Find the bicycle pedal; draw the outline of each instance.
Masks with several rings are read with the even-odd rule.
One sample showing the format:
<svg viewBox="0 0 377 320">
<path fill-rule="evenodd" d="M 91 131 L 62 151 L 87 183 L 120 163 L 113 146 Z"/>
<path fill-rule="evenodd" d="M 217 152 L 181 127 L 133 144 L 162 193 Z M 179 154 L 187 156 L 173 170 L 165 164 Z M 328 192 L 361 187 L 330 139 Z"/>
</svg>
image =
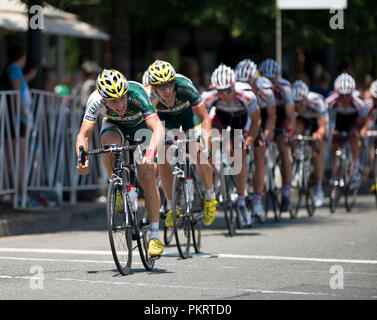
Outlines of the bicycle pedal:
<svg viewBox="0 0 377 320">
<path fill-rule="evenodd" d="M 159 260 L 161 256 L 162 255 L 158 255 L 156 256 L 150 256 L 150 259 L 153 261 Z"/>
</svg>

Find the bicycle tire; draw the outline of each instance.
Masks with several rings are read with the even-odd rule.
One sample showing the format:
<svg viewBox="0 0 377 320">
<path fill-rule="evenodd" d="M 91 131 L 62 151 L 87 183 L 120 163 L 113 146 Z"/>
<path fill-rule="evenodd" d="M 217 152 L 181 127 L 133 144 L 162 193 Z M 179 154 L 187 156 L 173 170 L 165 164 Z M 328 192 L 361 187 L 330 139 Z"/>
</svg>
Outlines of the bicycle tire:
<svg viewBox="0 0 377 320">
<path fill-rule="evenodd" d="M 194 249 L 196 253 L 200 253 L 201 251 L 201 234 L 202 224 L 203 212 L 200 212 L 193 216 L 192 230 L 193 242 Z"/>
<path fill-rule="evenodd" d="M 310 186 L 308 186 L 306 192 L 305 199 L 306 197 L 306 207 L 308 214 L 309 217 L 315 216 L 314 215 L 316 209 L 314 199 L 314 195 L 313 188 Z"/>
<path fill-rule="evenodd" d="M 303 196 L 305 192 L 306 191 L 302 189 L 303 181 L 302 182 L 304 172 L 300 172 L 304 164 L 299 162 L 301 161 L 295 161 L 293 165 L 291 179 L 290 201 L 291 203 L 290 215 L 292 219 L 293 219 L 297 218 L 300 208 Z"/>
<path fill-rule="evenodd" d="M 150 238 L 151 228 L 147 215 L 147 211 L 144 205 L 139 205 L 136 214 L 136 218 L 134 222 L 136 236 L 140 257 L 145 268 L 148 271 L 152 270 L 154 266 L 155 260 L 149 256 L 148 250 L 149 242 Z"/>
<path fill-rule="evenodd" d="M 192 217 L 192 224 L 191 222 L 192 230 L 192 236 L 195 253 L 200 253 L 201 249 L 201 235 L 203 215 L 204 211 L 203 204 L 203 199 L 202 194 L 200 190 L 200 184 L 199 178 L 194 168 L 191 172 L 192 174 L 194 185 L 194 198 L 197 199 L 198 204 L 195 207 L 195 212 Z"/>
<path fill-rule="evenodd" d="M 122 194 L 122 187 L 117 180 L 113 179 L 109 184 L 107 196 L 107 221 L 110 246 L 115 264 L 119 272 L 123 275 L 128 275 L 131 269 L 132 257 L 132 228 L 126 226 L 125 213 L 123 209 L 119 214 L 114 214 L 115 205 L 117 194 Z M 124 201 L 124 197 L 122 195 L 122 202 Z"/>
<path fill-rule="evenodd" d="M 234 236 L 236 232 L 236 214 L 234 210 L 233 203 L 231 198 L 231 194 L 229 188 L 229 177 L 225 176 L 223 171 L 224 169 L 223 165 L 221 165 L 221 170 L 220 175 L 221 183 L 222 205 L 226 222 L 227 227 L 229 236 Z"/>
<path fill-rule="evenodd" d="M 184 178 L 177 175 L 174 176 L 173 184 L 172 207 L 173 220 L 174 228 L 174 232 L 177 246 L 179 254 L 182 259 L 187 259 L 189 256 L 191 236 L 191 226 L 192 222 L 191 219 L 191 215 L 187 213 L 187 202 L 184 182 Z M 179 210 L 180 214 L 177 213 L 177 209 Z"/>
<path fill-rule="evenodd" d="M 350 188 L 349 185 L 348 185 L 345 190 L 345 204 L 346 210 L 347 212 L 351 212 L 356 202 L 358 191 L 359 187 Z"/>
<path fill-rule="evenodd" d="M 374 158 L 374 173 L 373 171 L 374 176 L 374 180 L 375 188 L 374 193 L 376 206 L 377 208 L 377 148 L 375 149 Z"/>
</svg>

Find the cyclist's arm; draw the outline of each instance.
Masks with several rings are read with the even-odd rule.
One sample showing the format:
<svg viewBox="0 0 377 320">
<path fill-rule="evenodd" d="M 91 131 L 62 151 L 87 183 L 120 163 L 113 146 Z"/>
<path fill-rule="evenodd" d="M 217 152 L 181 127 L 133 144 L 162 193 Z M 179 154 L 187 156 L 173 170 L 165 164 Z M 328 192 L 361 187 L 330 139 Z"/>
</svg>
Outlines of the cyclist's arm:
<svg viewBox="0 0 377 320">
<path fill-rule="evenodd" d="M 295 107 L 294 103 L 286 103 L 285 106 L 286 115 L 287 119 L 287 134 L 293 134 L 295 127 L 296 118 L 295 115 Z"/>
<path fill-rule="evenodd" d="M 360 131 L 360 135 L 364 138 L 366 137 L 368 128 L 368 116 L 360 118 L 360 123 L 361 127 Z"/>
<path fill-rule="evenodd" d="M 269 141 L 272 133 L 275 126 L 276 120 L 276 106 L 272 106 L 274 107 L 268 107 L 267 110 L 267 117 L 265 125 L 264 134 L 266 141 Z"/>
<path fill-rule="evenodd" d="M 95 125 L 87 122 L 83 121 L 79 132 L 76 138 L 76 152 L 78 160 L 79 158 L 79 146 L 83 145 L 84 146 L 84 150 L 88 150 L 89 139 L 94 130 Z M 87 160 L 86 159 L 85 164 L 78 163 L 77 168 L 79 174 L 81 175 L 85 175 L 89 174 L 89 161 Z"/>
<path fill-rule="evenodd" d="M 322 139 L 326 134 L 326 115 L 322 114 L 317 117 L 317 124 L 318 128 L 313 134 L 313 138 L 314 136 L 314 135 L 318 135 L 319 139 Z"/>
<path fill-rule="evenodd" d="M 211 135 L 210 131 L 212 127 L 211 122 L 211 120 L 208 114 L 208 112 L 203 101 L 202 101 L 196 105 L 192 107 L 195 114 L 201 122 L 201 130 L 203 139 L 206 147 L 210 148 L 211 144 L 210 143 L 210 135 Z"/>
<path fill-rule="evenodd" d="M 248 146 L 252 146 L 259 132 L 260 127 L 261 123 L 260 109 L 259 108 L 254 112 L 249 114 L 252 122 L 249 130 L 248 135 L 246 139 L 246 143 Z"/>
<path fill-rule="evenodd" d="M 148 127 L 152 132 L 152 136 L 146 153 L 144 158 L 143 159 L 143 163 L 153 163 L 153 160 L 158 151 L 162 151 L 162 147 L 164 146 L 164 141 L 165 135 L 163 126 L 159 118 L 156 113 L 156 116 L 153 116 L 144 121 Z"/>
</svg>

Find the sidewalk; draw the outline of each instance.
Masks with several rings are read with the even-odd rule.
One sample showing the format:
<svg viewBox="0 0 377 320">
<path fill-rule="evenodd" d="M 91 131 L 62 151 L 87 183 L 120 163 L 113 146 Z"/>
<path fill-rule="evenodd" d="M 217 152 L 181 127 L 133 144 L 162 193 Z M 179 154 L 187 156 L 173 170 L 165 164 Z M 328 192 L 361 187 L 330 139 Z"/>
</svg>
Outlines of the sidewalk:
<svg viewBox="0 0 377 320">
<path fill-rule="evenodd" d="M 65 204 L 59 207 L 42 209 L 14 209 L 13 207 L 0 204 L 0 237 L 9 236 L 29 234 L 55 232 L 69 230 L 76 228 L 84 228 L 90 226 L 102 226 L 106 229 L 106 204 L 102 202 L 79 202 L 75 205 Z"/>
</svg>

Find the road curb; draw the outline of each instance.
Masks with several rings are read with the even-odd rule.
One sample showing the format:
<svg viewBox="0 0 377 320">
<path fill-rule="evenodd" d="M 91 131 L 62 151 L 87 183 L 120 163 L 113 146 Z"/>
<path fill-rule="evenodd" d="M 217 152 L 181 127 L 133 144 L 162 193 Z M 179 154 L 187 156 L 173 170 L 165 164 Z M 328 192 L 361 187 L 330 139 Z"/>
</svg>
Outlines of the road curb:
<svg viewBox="0 0 377 320">
<path fill-rule="evenodd" d="M 105 203 L 99 203 L 91 202 L 89 203 L 81 203 L 74 205 L 62 205 L 61 207 L 41 210 L 16 210 L 12 208 L 6 210 L 2 208 L 0 216 L 0 237 L 20 235 L 40 233 L 46 233 L 70 230 L 77 228 L 100 226 L 106 226 Z"/>
</svg>

